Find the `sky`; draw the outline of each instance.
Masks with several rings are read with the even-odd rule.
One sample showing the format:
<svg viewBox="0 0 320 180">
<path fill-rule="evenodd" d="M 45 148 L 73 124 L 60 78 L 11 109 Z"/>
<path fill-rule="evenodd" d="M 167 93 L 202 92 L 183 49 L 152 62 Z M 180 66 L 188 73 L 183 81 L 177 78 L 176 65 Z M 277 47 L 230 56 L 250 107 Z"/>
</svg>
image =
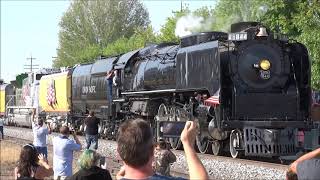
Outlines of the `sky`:
<svg viewBox="0 0 320 180">
<path fill-rule="evenodd" d="M 1 0 L 1 44 L 0 79 L 4 79 L 7 82 L 14 80 L 16 75 L 28 71 L 25 68 L 30 64 L 30 60 L 26 59 L 31 57 L 36 58 L 33 63 L 39 65 L 39 68 L 46 68 L 51 67 L 53 58 L 57 56 L 55 51 L 58 47 L 58 41 L 59 23 L 61 18 L 70 5 L 70 1 L 58 0 L 60 1 L 48 0 L 37 0 L 29 1 L 25 0 L 21 1 L 13 0 Z M 181 0 L 144 0 L 142 1 L 149 13 L 151 24 L 155 31 L 158 32 L 161 27 L 165 22 L 167 17 L 172 16 L 172 11 L 179 11 L 181 7 Z M 182 0 L 183 7 L 188 6 L 190 10 L 194 10 L 204 6 L 214 6 L 216 0 Z"/>
</svg>

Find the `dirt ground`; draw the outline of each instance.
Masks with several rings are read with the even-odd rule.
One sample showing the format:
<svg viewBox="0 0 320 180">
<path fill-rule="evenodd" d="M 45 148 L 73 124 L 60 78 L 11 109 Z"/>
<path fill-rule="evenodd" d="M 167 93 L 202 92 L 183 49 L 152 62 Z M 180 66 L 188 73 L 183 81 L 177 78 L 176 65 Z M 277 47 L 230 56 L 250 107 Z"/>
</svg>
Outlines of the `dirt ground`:
<svg viewBox="0 0 320 180">
<path fill-rule="evenodd" d="M 4 140 L 1 140 L 0 143 L 0 179 L 14 179 L 14 169 L 16 165 L 16 163 L 19 157 L 21 146 Z"/>
<path fill-rule="evenodd" d="M 11 139 L 0 140 L 0 180 L 13 180 L 14 178 L 14 168 L 16 167 L 17 163 L 23 143 L 19 142 L 15 142 Z M 111 167 L 110 168 L 109 170 L 113 178 L 115 178 L 115 174 L 119 168 L 118 166 L 119 166 L 117 162 L 116 163 L 108 159 L 107 162 L 110 166 L 107 168 Z M 74 153 L 73 169 L 73 173 L 77 172 L 79 170 L 79 166 L 77 164 L 77 160 L 80 155 L 81 152 Z M 49 165 L 53 166 L 52 165 L 52 146 L 48 146 L 48 157 Z M 53 175 L 52 177 L 45 179 L 53 179 Z"/>
<path fill-rule="evenodd" d="M 9 180 L 14 179 L 14 169 L 16 166 L 20 153 L 22 146 L 9 140 L 1 140 L 0 143 L 0 180 Z M 49 163 L 52 167 L 52 149 L 53 148 L 49 147 L 48 158 Z M 78 170 L 78 166 L 76 165 L 77 161 L 73 161 L 73 172 L 77 172 Z M 75 157 L 79 157 L 79 153 L 75 153 Z M 49 177 L 51 178 L 46 178 L 49 179 L 53 179 L 53 177 Z"/>
</svg>

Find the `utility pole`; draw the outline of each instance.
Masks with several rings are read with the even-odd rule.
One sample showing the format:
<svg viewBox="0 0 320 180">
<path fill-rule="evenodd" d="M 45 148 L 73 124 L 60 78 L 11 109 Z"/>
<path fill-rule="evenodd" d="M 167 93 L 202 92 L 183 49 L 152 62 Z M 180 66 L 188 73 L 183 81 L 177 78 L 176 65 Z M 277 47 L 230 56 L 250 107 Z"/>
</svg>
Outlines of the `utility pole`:
<svg viewBox="0 0 320 180">
<path fill-rule="evenodd" d="M 33 61 L 37 59 L 33 57 L 32 58 L 32 54 L 29 59 L 28 57 L 27 60 L 30 60 L 30 64 L 23 65 L 25 66 L 24 69 L 29 70 L 31 71 L 29 72 L 33 72 L 33 70 L 38 69 L 39 64 L 38 66 L 38 64 L 34 64 Z"/>
<path fill-rule="evenodd" d="M 181 3 L 180 12 L 182 12 L 183 6 L 183 0 L 181 0 Z"/>
</svg>

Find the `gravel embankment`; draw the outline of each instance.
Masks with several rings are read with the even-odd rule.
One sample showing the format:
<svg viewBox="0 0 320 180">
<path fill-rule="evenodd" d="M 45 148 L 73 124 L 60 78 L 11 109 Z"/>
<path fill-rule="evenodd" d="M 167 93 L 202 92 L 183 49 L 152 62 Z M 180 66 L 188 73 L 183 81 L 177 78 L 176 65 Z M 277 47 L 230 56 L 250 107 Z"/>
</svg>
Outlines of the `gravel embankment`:
<svg viewBox="0 0 320 180">
<path fill-rule="evenodd" d="M 199 154 L 200 159 L 206 168 L 210 176 L 210 179 L 285 179 L 285 172 L 288 167 L 284 165 L 248 160 L 238 159 L 234 159 L 226 157 L 216 157 L 212 155 L 205 155 Z M 102 140 L 100 138 L 98 152 L 107 157 L 113 159 L 121 165 L 119 158 L 116 152 L 116 142 L 112 141 Z M 32 140 L 33 137 L 31 129 L 20 128 L 12 127 L 4 127 L 4 134 L 7 136 L 28 140 Z M 177 157 L 177 161 L 173 164 L 171 169 L 175 175 L 184 176 L 187 174 L 187 165 L 185 157 L 183 151 L 173 151 Z M 83 137 L 79 137 L 80 141 L 85 145 L 85 140 Z M 49 144 L 52 144 L 51 139 L 49 136 Z M 51 136 L 57 135 L 54 132 Z"/>
</svg>

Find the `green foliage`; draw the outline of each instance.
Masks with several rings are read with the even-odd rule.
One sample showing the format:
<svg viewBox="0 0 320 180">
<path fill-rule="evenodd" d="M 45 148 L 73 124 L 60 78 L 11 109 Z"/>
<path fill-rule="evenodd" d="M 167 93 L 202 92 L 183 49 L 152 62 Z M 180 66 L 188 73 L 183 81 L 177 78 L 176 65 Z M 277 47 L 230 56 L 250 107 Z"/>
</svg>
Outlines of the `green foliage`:
<svg viewBox="0 0 320 180">
<path fill-rule="evenodd" d="M 217 4 L 212 13 L 213 13 L 213 17 L 215 21 L 212 26 L 213 29 L 223 31 L 229 31 L 230 29 L 230 25 L 237 22 L 246 21 L 258 21 L 260 20 L 267 9 L 269 3 L 263 0 L 220 0 Z"/>
<path fill-rule="evenodd" d="M 92 1 L 82 0 L 78 0 L 72 2 L 69 8 L 62 18 L 60 22 L 59 42 L 58 57 L 54 62 L 54 67 L 67 66 L 71 66 L 78 63 L 89 62 L 102 53 L 104 48 L 111 43 L 122 37 L 127 38 L 131 37 L 137 28 L 146 28 L 150 22 L 149 21 L 148 13 L 145 9 L 140 1 L 136 0 L 128 0 L 124 1 L 116 0 L 98 0 Z"/>
<path fill-rule="evenodd" d="M 53 63 L 56 67 L 76 64 L 91 61 L 100 54 L 111 56 L 127 52 L 135 49 L 142 48 L 147 42 L 179 42 L 179 38 L 175 34 L 177 22 L 181 17 L 189 15 L 197 16 L 203 18 L 202 25 L 194 29 L 193 32 L 208 31 L 229 31 L 231 24 L 240 21 L 260 21 L 275 30 L 280 28 L 280 32 L 289 35 L 289 37 L 298 41 L 306 45 L 312 60 L 312 87 L 320 90 L 320 5 L 319 0 L 235 0 L 219 0 L 214 8 L 204 7 L 192 12 L 187 8 L 180 12 L 173 12 L 172 16 L 167 18 L 166 22 L 161 28 L 159 34 L 155 34 L 149 25 L 148 14 L 141 4 L 138 0 L 121 1 L 117 0 L 104 0 L 90 1 L 81 0 L 74 1 L 69 9 L 63 17 L 60 23 L 60 31 L 59 36 L 60 48 L 58 52 L 58 59 Z"/>
<path fill-rule="evenodd" d="M 312 60 L 312 87 L 316 89 L 320 89 L 320 15 L 320 5 L 319 0 L 260 0 L 220 0 L 213 11 L 213 15 L 216 19 L 212 29 L 228 30 L 230 25 L 235 22 L 244 21 L 260 21 L 275 30 L 280 28 L 280 32 L 288 35 L 292 39 L 294 39 L 306 45 L 309 51 L 309 54 Z"/>
<path fill-rule="evenodd" d="M 141 29 L 137 29 L 133 35 L 129 38 L 127 38 L 123 37 L 112 43 L 107 46 L 108 47 L 104 49 L 103 55 L 108 56 L 112 56 L 125 53 L 130 51 L 144 47 L 146 43 L 151 42 L 155 42 L 156 38 L 154 34 L 151 26 L 146 29 L 147 30 Z"/>
<path fill-rule="evenodd" d="M 265 15 L 265 23 L 274 29 L 280 28 L 280 32 L 288 34 L 291 38 L 296 40 L 306 45 L 309 51 L 309 54 L 312 60 L 312 88 L 320 90 L 320 25 L 320 4 L 318 0 L 297 0 L 293 1 L 281 0 L 268 0 L 268 3 L 272 3 L 268 11 Z"/>
<path fill-rule="evenodd" d="M 182 11 L 177 12 L 173 12 L 173 16 L 167 18 L 166 23 L 162 26 L 160 30 L 160 33 L 157 37 L 157 42 L 179 42 L 180 38 L 175 34 L 175 30 L 177 25 L 177 21 L 182 17 L 185 16 L 190 15 L 203 18 L 203 26 L 200 26 L 191 30 L 194 32 L 198 32 L 212 30 L 209 26 L 211 26 L 212 23 L 210 19 L 212 19 L 212 12 L 207 6 L 200 8 L 192 12 L 187 8 L 186 8 Z"/>
<path fill-rule="evenodd" d="M 22 88 L 22 83 L 24 79 L 28 77 L 28 74 L 27 73 L 23 73 L 16 76 L 16 86 L 15 84 L 16 88 Z"/>
<path fill-rule="evenodd" d="M 166 23 L 162 26 L 160 30 L 160 34 L 157 37 L 157 42 L 179 42 L 179 38 L 175 35 L 175 32 L 176 24 L 179 18 L 190 13 L 190 10 L 187 8 L 180 12 L 173 12 L 173 16 L 166 19 Z"/>
</svg>

